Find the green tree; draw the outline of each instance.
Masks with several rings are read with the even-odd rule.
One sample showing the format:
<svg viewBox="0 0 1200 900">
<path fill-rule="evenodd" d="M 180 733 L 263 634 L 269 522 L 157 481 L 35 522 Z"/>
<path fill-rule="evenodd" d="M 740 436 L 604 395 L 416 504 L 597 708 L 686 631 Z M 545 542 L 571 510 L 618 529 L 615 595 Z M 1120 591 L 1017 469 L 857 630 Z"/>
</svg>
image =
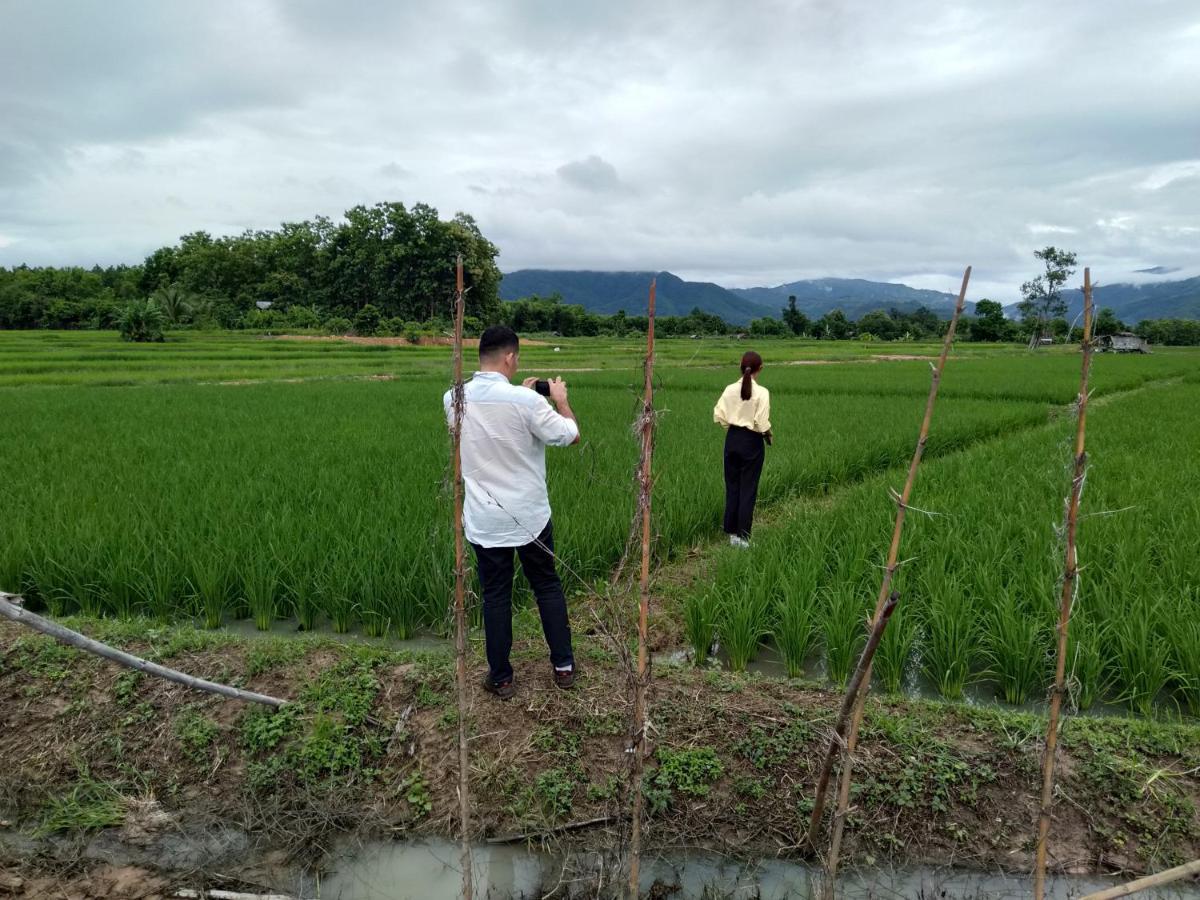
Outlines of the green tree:
<svg viewBox="0 0 1200 900">
<path fill-rule="evenodd" d="M 971 341 L 994 342 L 1006 340 L 1010 332 L 1010 325 L 1004 314 L 1002 303 L 987 299 L 982 299 L 976 304 L 975 313 L 976 317 L 971 328 L 970 337 Z"/>
<path fill-rule="evenodd" d="M 895 321 L 884 310 L 873 310 L 862 316 L 857 323 L 857 331 L 861 334 L 870 334 L 881 340 L 892 340 L 899 336 L 900 330 Z"/>
<path fill-rule="evenodd" d="M 814 330 L 817 336 L 826 339 L 840 340 L 849 337 L 852 329 L 851 324 L 841 309 L 833 309 L 818 319 L 814 326 Z"/>
<path fill-rule="evenodd" d="M 807 332 L 811 324 L 809 319 L 797 306 L 797 301 L 795 295 L 789 295 L 787 305 L 782 312 L 782 320 L 793 335 L 802 336 Z"/>
<path fill-rule="evenodd" d="M 373 336 L 378 332 L 381 320 L 381 313 L 374 305 L 368 304 L 358 310 L 354 319 L 354 332 L 360 336 Z"/>
<path fill-rule="evenodd" d="M 1093 326 L 1093 335 L 1098 336 L 1112 335 L 1129 330 L 1127 325 L 1118 319 L 1113 309 L 1106 307 L 1100 309 Z"/>
<path fill-rule="evenodd" d="M 165 316 L 161 308 L 155 302 L 135 300 L 128 303 L 118 316 L 117 326 L 123 340 L 135 342 L 162 342 L 164 338 Z"/>
<path fill-rule="evenodd" d="M 1043 272 L 1021 286 L 1022 300 L 1018 305 L 1026 325 L 1031 327 L 1030 348 L 1036 348 L 1044 336 L 1049 322 L 1056 318 L 1065 317 L 1068 305 L 1061 295 L 1062 287 L 1073 272 L 1076 261 L 1076 253 L 1048 246 L 1035 252 L 1034 256 L 1045 265 Z"/>
<path fill-rule="evenodd" d="M 177 284 L 173 284 L 168 286 L 157 289 L 150 298 L 162 311 L 166 322 L 171 325 L 179 325 L 192 315 L 192 297 Z"/>
<path fill-rule="evenodd" d="M 766 336 L 784 336 L 795 333 L 786 322 L 768 316 L 752 320 L 749 326 L 749 333 L 757 337 Z"/>
</svg>

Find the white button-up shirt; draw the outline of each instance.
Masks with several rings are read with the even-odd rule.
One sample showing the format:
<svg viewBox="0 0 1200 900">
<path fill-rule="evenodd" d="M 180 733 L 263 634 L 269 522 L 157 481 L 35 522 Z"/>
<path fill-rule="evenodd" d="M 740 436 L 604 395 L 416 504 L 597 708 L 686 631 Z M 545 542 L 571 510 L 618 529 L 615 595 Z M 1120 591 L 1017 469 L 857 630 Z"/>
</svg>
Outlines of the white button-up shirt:
<svg viewBox="0 0 1200 900">
<path fill-rule="evenodd" d="M 461 444 L 462 469 L 464 484 L 464 534 L 469 541 L 485 548 L 522 546 L 532 542 L 548 524 L 551 514 L 545 478 L 545 446 L 570 446 L 580 434 L 576 422 L 557 413 L 536 390 L 510 384 L 501 372 L 477 372 L 464 387 L 464 410 Z M 450 428 L 454 425 L 453 390 L 444 394 L 444 407 Z"/>
</svg>

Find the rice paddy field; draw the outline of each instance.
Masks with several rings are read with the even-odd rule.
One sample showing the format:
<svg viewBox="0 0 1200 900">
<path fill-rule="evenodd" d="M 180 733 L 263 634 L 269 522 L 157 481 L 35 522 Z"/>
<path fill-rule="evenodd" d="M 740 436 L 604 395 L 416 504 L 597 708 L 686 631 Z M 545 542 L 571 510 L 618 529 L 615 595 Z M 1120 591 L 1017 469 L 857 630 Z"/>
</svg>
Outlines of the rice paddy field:
<svg viewBox="0 0 1200 900">
<path fill-rule="evenodd" d="M 0 333 L 0 511 L 0 590 L 18 592 L 50 613 L 199 622 L 210 627 L 249 617 L 263 630 L 293 618 L 303 627 L 402 637 L 445 630 L 452 580 L 449 443 L 440 405 L 451 376 L 448 348 L 189 333 L 157 346 L 123 346 L 112 333 Z M 776 433 L 760 491 L 761 526 L 749 551 L 733 551 L 720 543 L 722 433 L 710 420 L 715 396 L 734 377 L 744 341 L 676 340 L 659 342 L 654 511 L 655 553 L 664 570 L 683 570 L 700 547 L 706 575 L 689 583 L 674 608 L 699 661 L 718 647 L 731 668 L 745 668 L 768 644 L 784 658 L 789 674 L 844 681 L 863 639 L 863 619 L 875 598 L 894 508 L 889 496 L 912 452 L 936 346 L 762 341 Z M 875 664 L 880 688 L 900 692 L 922 682 L 954 700 L 983 683 L 1012 705 L 1042 698 L 1049 679 L 1062 552 L 1059 529 L 1067 484 L 1080 356 L 1074 351 L 960 346 L 948 366 L 913 504 L 904 543 L 897 585 L 904 599 Z M 1073 633 L 1070 686 L 1077 706 L 1121 702 L 1139 714 L 1200 714 L 1200 352 L 1161 350 L 1147 357 L 1099 356 L 1094 362 L 1089 471 L 1080 530 L 1081 584 Z M 639 340 L 548 338 L 521 351 L 526 373 L 566 377 L 585 440 L 547 455 L 556 534 L 569 590 L 607 579 L 624 551 L 634 510 L 635 419 L 642 377 Z"/>
</svg>

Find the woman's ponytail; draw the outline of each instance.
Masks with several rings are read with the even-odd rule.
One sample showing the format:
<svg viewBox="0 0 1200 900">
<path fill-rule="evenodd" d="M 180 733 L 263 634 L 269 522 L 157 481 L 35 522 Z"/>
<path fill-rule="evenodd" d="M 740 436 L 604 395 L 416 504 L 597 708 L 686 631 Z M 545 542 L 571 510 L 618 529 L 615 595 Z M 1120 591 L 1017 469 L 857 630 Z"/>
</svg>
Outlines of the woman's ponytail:
<svg viewBox="0 0 1200 900">
<path fill-rule="evenodd" d="M 752 395 L 752 376 L 756 374 L 761 370 L 763 363 L 761 356 L 756 351 L 747 351 L 743 356 L 741 362 L 742 379 L 740 395 L 743 401 L 750 400 Z"/>
</svg>

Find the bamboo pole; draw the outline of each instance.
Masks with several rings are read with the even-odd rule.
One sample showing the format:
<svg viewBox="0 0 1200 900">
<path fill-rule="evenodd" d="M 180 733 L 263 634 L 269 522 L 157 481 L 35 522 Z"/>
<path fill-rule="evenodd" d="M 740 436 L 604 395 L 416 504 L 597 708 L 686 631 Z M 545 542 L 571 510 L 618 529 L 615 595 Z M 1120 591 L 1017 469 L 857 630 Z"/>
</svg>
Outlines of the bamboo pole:
<svg viewBox="0 0 1200 900">
<path fill-rule="evenodd" d="M 1088 385 L 1091 364 L 1092 290 L 1089 267 L 1084 269 L 1084 324 L 1080 388 L 1077 404 L 1077 420 L 1073 478 L 1066 510 L 1065 559 L 1060 602 L 1060 616 L 1057 628 L 1057 660 L 1054 686 L 1052 690 L 1043 760 L 1043 773 L 1034 874 L 1034 900 L 1043 900 L 1048 836 L 1051 817 L 1055 760 L 1059 721 L 1065 678 L 1069 624 L 1077 577 L 1076 538 L 1079 506 L 1087 465 L 1085 446 Z"/>
<path fill-rule="evenodd" d="M 195 677 L 160 665 L 109 646 L 26 610 L 19 603 L 14 595 L 0 593 L 0 616 L 50 636 L 59 642 L 96 655 L 129 668 L 195 689 L 241 701 L 257 703 L 278 709 L 286 705 L 288 701 Z"/>
<path fill-rule="evenodd" d="M 942 376 L 963 308 L 972 268 L 968 265 L 964 273 L 955 309 L 945 336 L 941 353 L 933 370 L 930 388 L 917 442 L 902 492 L 897 497 L 897 511 L 884 574 L 871 623 L 872 630 L 881 618 L 891 592 L 891 587 L 898 564 L 899 547 L 909 500 L 927 441 Z M 826 890 L 829 897 L 836 873 L 842 828 L 848 803 L 852 771 L 852 755 L 856 747 L 866 697 L 870 684 L 871 666 L 868 660 L 862 682 L 853 701 L 853 712 L 845 742 L 845 754 L 839 787 L 838 813 L 834 821 L 830 851 L 826 863 Z M 809 846 L 815 849 L 824 808 L 826 793 L 833 765 L 840 753 L 842 742 L 835 734 L 820 775 L 808 836 Z"/>
<path fill-rule="evenodd" d="M 458 784 L 461 842 L 462 888 L 463 900 L 473 900 L 472 856 L 470 846 L 470 819 L 467 726 L 467 706 L 468 700 L 466 667 L 465 556 L 463 525 L 463 492 L 461 442 L 464 411 L 463 352 L 464 286 L 462 254 L 456 258 L 456 285 L 454 331 L 453 440 L 455 562 L 455 588 L 454 605 L 458 730 Z"/>
<path fill-rule="evenodd" d="M 1143 877 L 1130 882 L 1086 895 L 1080 900 L 1110 900 L 1131 895 L 1153 887 L 1159 887 L 1182 879 L 1192 875 L 1200 875 L 1200 860 L 1196 860 L 1153 875 Z"/>
<path fill-rule="evenodd" d="M 641 824 L 643 805 L 641 784 L 644 761 L 646 726 L 646 690 L 649 677 L 648 628 L 651 521 L 651 470 L 654 428 L 653 383 L 656 280 L 652 280 L 649 289 L 647 343 L 644 371 L 644 395 L 641 419 L 642 454 L 640 473 L 639 503 L 642 515 L 641 565 L 639 587 L 638 646 L 637 672 L 634 682 L 634 732 L 632 744 L 633 760 L 631 780 L 632 804 L 632 818 L 628 891 L 631 900 L 637 900 L 639 892 L 641 847 L 642 841 Z"/>
</svg>

